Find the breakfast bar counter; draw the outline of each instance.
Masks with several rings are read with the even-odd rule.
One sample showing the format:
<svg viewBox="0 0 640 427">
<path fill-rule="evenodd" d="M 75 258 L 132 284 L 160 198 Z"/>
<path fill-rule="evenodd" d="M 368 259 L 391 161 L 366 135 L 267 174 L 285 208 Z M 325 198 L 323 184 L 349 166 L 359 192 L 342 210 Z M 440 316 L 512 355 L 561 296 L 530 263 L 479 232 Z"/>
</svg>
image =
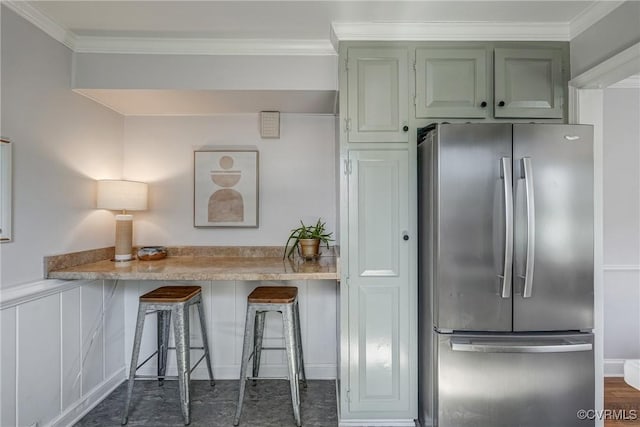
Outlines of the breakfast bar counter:
<svg viewBox="0 0 640 427">
<path fill-rule="evenodd" d="M 167 258 L 150 261 L 139 261 L 115 262 L 111 260 L 110 247 L 94 251 L 88 251 L 45 258 L 45 277 L 53 279 L 79 279 L 161 280 L 165 281 L 180 280 L 206 281 L 227 280 L 338 280 L 337 259 L 333 249 L 327 250 L 317 259 L 311 260 L 282 258 L 283 247 L 169 247 Z"/>
<path fill-rule="evenodd" d="M 201 246 L 175 247 L 167 246 L 167 258 L 150 261 L 137 260 L 117 263 L 113 261 L 115 250 L 111 247 L 44 257 L 44 276 L 50 280 L 51 286 L 72 286 L 75 281 L 79 289 L 66 294 L 66 298 L 75 297 L 86 300 L 83 312 L 87 319 L 103 318 L 109 327 L 95 329 L 87 335 L 102 333 L 104 338 L 92 342 L 117 355 L 118 364 L 124 368 L 132 353 L 140 296 L 161 286 L 176 285 L 194 285 L 202 288 L 202 298 L 215 378 L 237 380 L 239 376 L 248 295 L 258 286 L 294 286 L 298 289 L 306 374 L 309 379 L 335 379 L 337 374 L 337 355 L 339 307 L 339 258 L 336 248 L 324 249 L 318 259 L 308 261 L 298 258 L 283 260 L 284 247 L 220 246 Z M 279 352 L 267 352 L 263 358 L 260 374 L 273 377 L 285 377 L 288 372 L 286 361 Z M 273 347 L 283 347 L 282 317 L 270 312 L 265 319 L 264 342 Z M 156 350 L 157 331 L 154 327 L 145 328 L 140 354 L 149 355 Z M 208 373 L 205 364 L 200 364 L 192 373 L 192 379 L 208 379 Z M 148 363 L 139 370 L 141 375 L 157 375 L 156 366 Z M 169 375 L 177 375 L 174 362 L 169 361 L 168 368 Z M 202 345 L 196 333 L 193 339 L 193 346 Z M 98 325 L 97 321 L 90 320 L 87 324 Z"/>
</svg>

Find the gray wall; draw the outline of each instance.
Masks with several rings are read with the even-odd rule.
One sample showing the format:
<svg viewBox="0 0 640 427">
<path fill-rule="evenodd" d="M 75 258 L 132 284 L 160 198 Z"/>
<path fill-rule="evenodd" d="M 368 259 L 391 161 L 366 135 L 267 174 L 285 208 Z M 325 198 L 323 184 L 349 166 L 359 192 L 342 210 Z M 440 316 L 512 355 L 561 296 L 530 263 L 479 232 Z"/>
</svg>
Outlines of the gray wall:
<svg viewBox="0 0 640 427">
<path fill-rule="evenodd" d="M 577 76 L 607 59 L 639 42 L 640 42 L 640 1 L 627 1 L 574 39 L 570 43 L 571 77 Z"/>
<path fill-rule="evenodd" d="M 43 279 L 43 256 L 113 245 L 114 218 L 112 212 L 95 210 L 95 179 L 121 178 L 123 163 L 123 135 L 124 121 L 122 116 L 70 90 L 72 55 L 70 50 L 4 6 L 1 9 L 1 134 L 11 139 L 13 146 L 13 242 L 0 244 L 0 285 L 2 289 Z"/>
<path fill-rule="evenodd" d="M 604 265 L 604 353 L 605 359 L 640 359 L 640 89 L 605 89 L 604 94 Z"/>
</svg>

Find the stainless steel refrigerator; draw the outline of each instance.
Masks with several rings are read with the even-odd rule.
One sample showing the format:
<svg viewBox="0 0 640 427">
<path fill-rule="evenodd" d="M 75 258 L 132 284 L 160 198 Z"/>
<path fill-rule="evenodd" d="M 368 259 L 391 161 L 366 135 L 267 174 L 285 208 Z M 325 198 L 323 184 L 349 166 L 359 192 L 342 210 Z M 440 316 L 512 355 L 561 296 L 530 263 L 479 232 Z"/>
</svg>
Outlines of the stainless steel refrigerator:
<svg viewBox="0 0 640 427">
<path fill-rule="evenodd" d="M 442 124 L 419 132 L 418 160 L 419 180 L 419 400 L 420 421 L 423 426 L 458 427 L 561 427 L 594 425 L 594 420 L 581 420 L 577 411 L 594 409 L 593 292 L 593 176 L 592 127 L 583 125 L 490 123 L 486 124 Z"/>
</svg>

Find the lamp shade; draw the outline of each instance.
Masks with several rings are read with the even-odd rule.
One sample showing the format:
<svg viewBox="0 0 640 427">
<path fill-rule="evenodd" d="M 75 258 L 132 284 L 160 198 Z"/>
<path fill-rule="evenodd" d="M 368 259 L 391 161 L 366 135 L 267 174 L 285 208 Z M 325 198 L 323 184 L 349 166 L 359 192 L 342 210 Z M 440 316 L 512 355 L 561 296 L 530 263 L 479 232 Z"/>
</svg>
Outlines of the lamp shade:
<svg viewBox="0 0 640 427">
<path fill-rule="evenodd" d="M 148 184 L 140 182 L 121 180 L 101 180 L 97 182 L 97 208 L 101 209 L 116 210 L 147 210 L 147 204 Z"/>
</svg>

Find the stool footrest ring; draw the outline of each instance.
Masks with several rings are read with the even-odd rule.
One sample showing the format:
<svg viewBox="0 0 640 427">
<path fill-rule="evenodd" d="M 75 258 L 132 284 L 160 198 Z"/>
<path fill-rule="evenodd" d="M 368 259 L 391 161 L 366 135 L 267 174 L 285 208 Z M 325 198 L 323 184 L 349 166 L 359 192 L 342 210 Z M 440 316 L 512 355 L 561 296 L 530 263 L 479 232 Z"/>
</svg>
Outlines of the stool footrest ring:
<svg viewBox="0 0 640 427">
<path fill-rule="evenodd" d="M 246 380 L 285 380 L 289 381 L 289 378 L 287 377 L 259 377 L 249 376 L 251 377 L 247 377 Z"/>
</svg>

